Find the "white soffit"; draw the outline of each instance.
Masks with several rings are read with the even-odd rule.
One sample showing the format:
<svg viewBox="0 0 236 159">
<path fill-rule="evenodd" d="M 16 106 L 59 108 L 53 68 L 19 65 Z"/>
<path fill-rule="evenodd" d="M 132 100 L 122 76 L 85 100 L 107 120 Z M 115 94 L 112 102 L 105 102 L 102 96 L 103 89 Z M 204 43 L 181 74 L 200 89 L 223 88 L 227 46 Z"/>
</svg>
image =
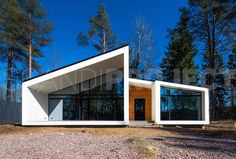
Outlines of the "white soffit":
<svg viewBox="0 0 236 159">
<path fill-rule="evenodd" d="M 106 73 L 101 71 L 101 70 L 106 71 L 109 69 L 111 70 L 116 68 L 116 69 L 124 65 L 124 58 L 123 54 L 128 52 L 128 46 L 125 46 L 114 50 L 94 57 L 87 60 L 70 65 L 46 74 L 28 80 L 22 83 L 24 85 L 31 88 L 32 89 L 38 89 L 40 86 L 42 92 L 47 92 L 47 93 L 51 91 L 49 87 L 56 87 L 54 86 L 58 84 L 58 82 L 63 82 L 61 77 L 65 77 L 63 81 L 67 81 L 65 85 L 65 87 L 70 85 L 67 84 L 74 84 L 74 82 L 78 82 L 79 81 L 74 81 L 70 79 L 76 79 L 74 78 L 80 71 L 80 69 L 91 69 L 95 71 L 95 72 L 99 72 Z M 62 88 L 57 88 L 52 91 L 54 91 Z M 47 90 L 42 91 L 44 90 L 43 89 L 49 89 Z"/>
</svg>

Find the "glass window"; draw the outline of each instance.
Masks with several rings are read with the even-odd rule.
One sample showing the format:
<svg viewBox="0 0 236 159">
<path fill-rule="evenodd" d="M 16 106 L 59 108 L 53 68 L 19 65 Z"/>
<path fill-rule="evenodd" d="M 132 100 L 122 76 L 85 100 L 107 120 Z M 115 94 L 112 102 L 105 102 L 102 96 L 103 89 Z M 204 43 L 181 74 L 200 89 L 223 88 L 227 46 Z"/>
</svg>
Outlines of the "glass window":
<svg viewBox="0 0 236 159">
<path fill-rule="evenodd" d="M 56 96 L 59 100 L 63 100 L 63 115 L 63 120 L 120 120 L 118 121 L 124 120 L 124 86 L 123 69 L 119 69 L 121 70 L 116 70 L 110 73 L 99 76 L 86 81 L 84 81 L 78 84 L 81 91 L 77 92 L 72 92 L 72 94 L 60 94 L 60 97 L 53 93 L 49 94 L 49 110 L 54 109 L 55 105 L 51 104 L 52 99 Z M 70 90 L 70 88 L 67 89 Z"/>
<path fill-rule="evenodd" d="M 165 87 L 161 87 L 161 120 L 202 120 L 202 109 L 201 96 L 201 92 L 197 92 L 185 90 L 170 88 Z"/>
<path fill-rule="evenodd" d="M 67 96 L 63 98 L 63 120 L 73 120 L 77 119 L 79 114 L 75 113 L 79 110 L 75 109 L 78 107 L 76 107 L 76 103 L 74 98 L 69 96 L 67 98 Z"/>
<path fill-rule="evenodd" d="M 95 99 L 91 99 L 90 102 L 89 118 L 91 120 L 97 120 L 98 119 L 97 116 L 97 100 Z"/>
</svg>

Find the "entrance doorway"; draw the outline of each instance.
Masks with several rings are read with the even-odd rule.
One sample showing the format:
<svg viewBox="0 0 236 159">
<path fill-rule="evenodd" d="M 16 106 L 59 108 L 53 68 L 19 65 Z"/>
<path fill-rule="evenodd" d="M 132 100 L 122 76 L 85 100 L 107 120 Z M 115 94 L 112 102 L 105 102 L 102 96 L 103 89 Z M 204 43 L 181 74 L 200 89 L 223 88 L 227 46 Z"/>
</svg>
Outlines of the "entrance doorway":
<svg viewBox="0 0 236 159">
<path fill-rule="evenodd" d="M 145 120 L 145 99 L 135 99 L 135 120 Z"/>
</svg>

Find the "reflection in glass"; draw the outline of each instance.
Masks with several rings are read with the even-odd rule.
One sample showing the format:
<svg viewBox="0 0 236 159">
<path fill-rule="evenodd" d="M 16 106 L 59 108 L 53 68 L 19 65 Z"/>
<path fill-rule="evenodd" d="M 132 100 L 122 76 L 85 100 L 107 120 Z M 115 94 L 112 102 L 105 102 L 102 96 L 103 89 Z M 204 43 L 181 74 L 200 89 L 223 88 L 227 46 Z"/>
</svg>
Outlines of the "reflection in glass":
<svg viewBox="0 0 236 159">
<path fill-rule="evenodd" d="M 117 70 L 107 74 L 102 75 L 80 83 L 75 85 L 56 92 L 49 94 L 49 111 L 53 106 L 50 101 L 57 99 L 63 101 L 63 113 L 56 116 L 61 116 L 61 119 L 57 118 L 59 120 L 118 120 L 120 121 L 124 120 L 124 86 L 123 69 Z M 71 94 L 67 92 L 75 92 Z"/>
<path fill-rule="evenodd" d="M 197 92 L 184 90 L 171 88 L 161 87 L 161 120 L 202 120 L 202 113 L 201 92 Z"/>
</svg>

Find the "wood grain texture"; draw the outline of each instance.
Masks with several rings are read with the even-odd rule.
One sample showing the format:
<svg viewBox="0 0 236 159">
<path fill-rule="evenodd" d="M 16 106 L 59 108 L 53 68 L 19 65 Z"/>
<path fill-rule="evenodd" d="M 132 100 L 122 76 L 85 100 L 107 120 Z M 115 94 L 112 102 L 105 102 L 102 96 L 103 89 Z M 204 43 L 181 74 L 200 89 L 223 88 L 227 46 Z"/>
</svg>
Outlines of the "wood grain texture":
<svg viewBox="0 0 236 159">
<path fill-rule="evenodd" d="M 151 101 L 152 101 L 151 98 L 151 89 L 139 87 L 134 86 L 130 86 L 129 89 L 129 120 L 135 120 L 135 111 L 134 107 L 135 103 L 135 99 L 145 99 L 145 120 L 146 120 L 150 121 L 151 119 L 151 104 L 152 106 Z"/>
</svg>

